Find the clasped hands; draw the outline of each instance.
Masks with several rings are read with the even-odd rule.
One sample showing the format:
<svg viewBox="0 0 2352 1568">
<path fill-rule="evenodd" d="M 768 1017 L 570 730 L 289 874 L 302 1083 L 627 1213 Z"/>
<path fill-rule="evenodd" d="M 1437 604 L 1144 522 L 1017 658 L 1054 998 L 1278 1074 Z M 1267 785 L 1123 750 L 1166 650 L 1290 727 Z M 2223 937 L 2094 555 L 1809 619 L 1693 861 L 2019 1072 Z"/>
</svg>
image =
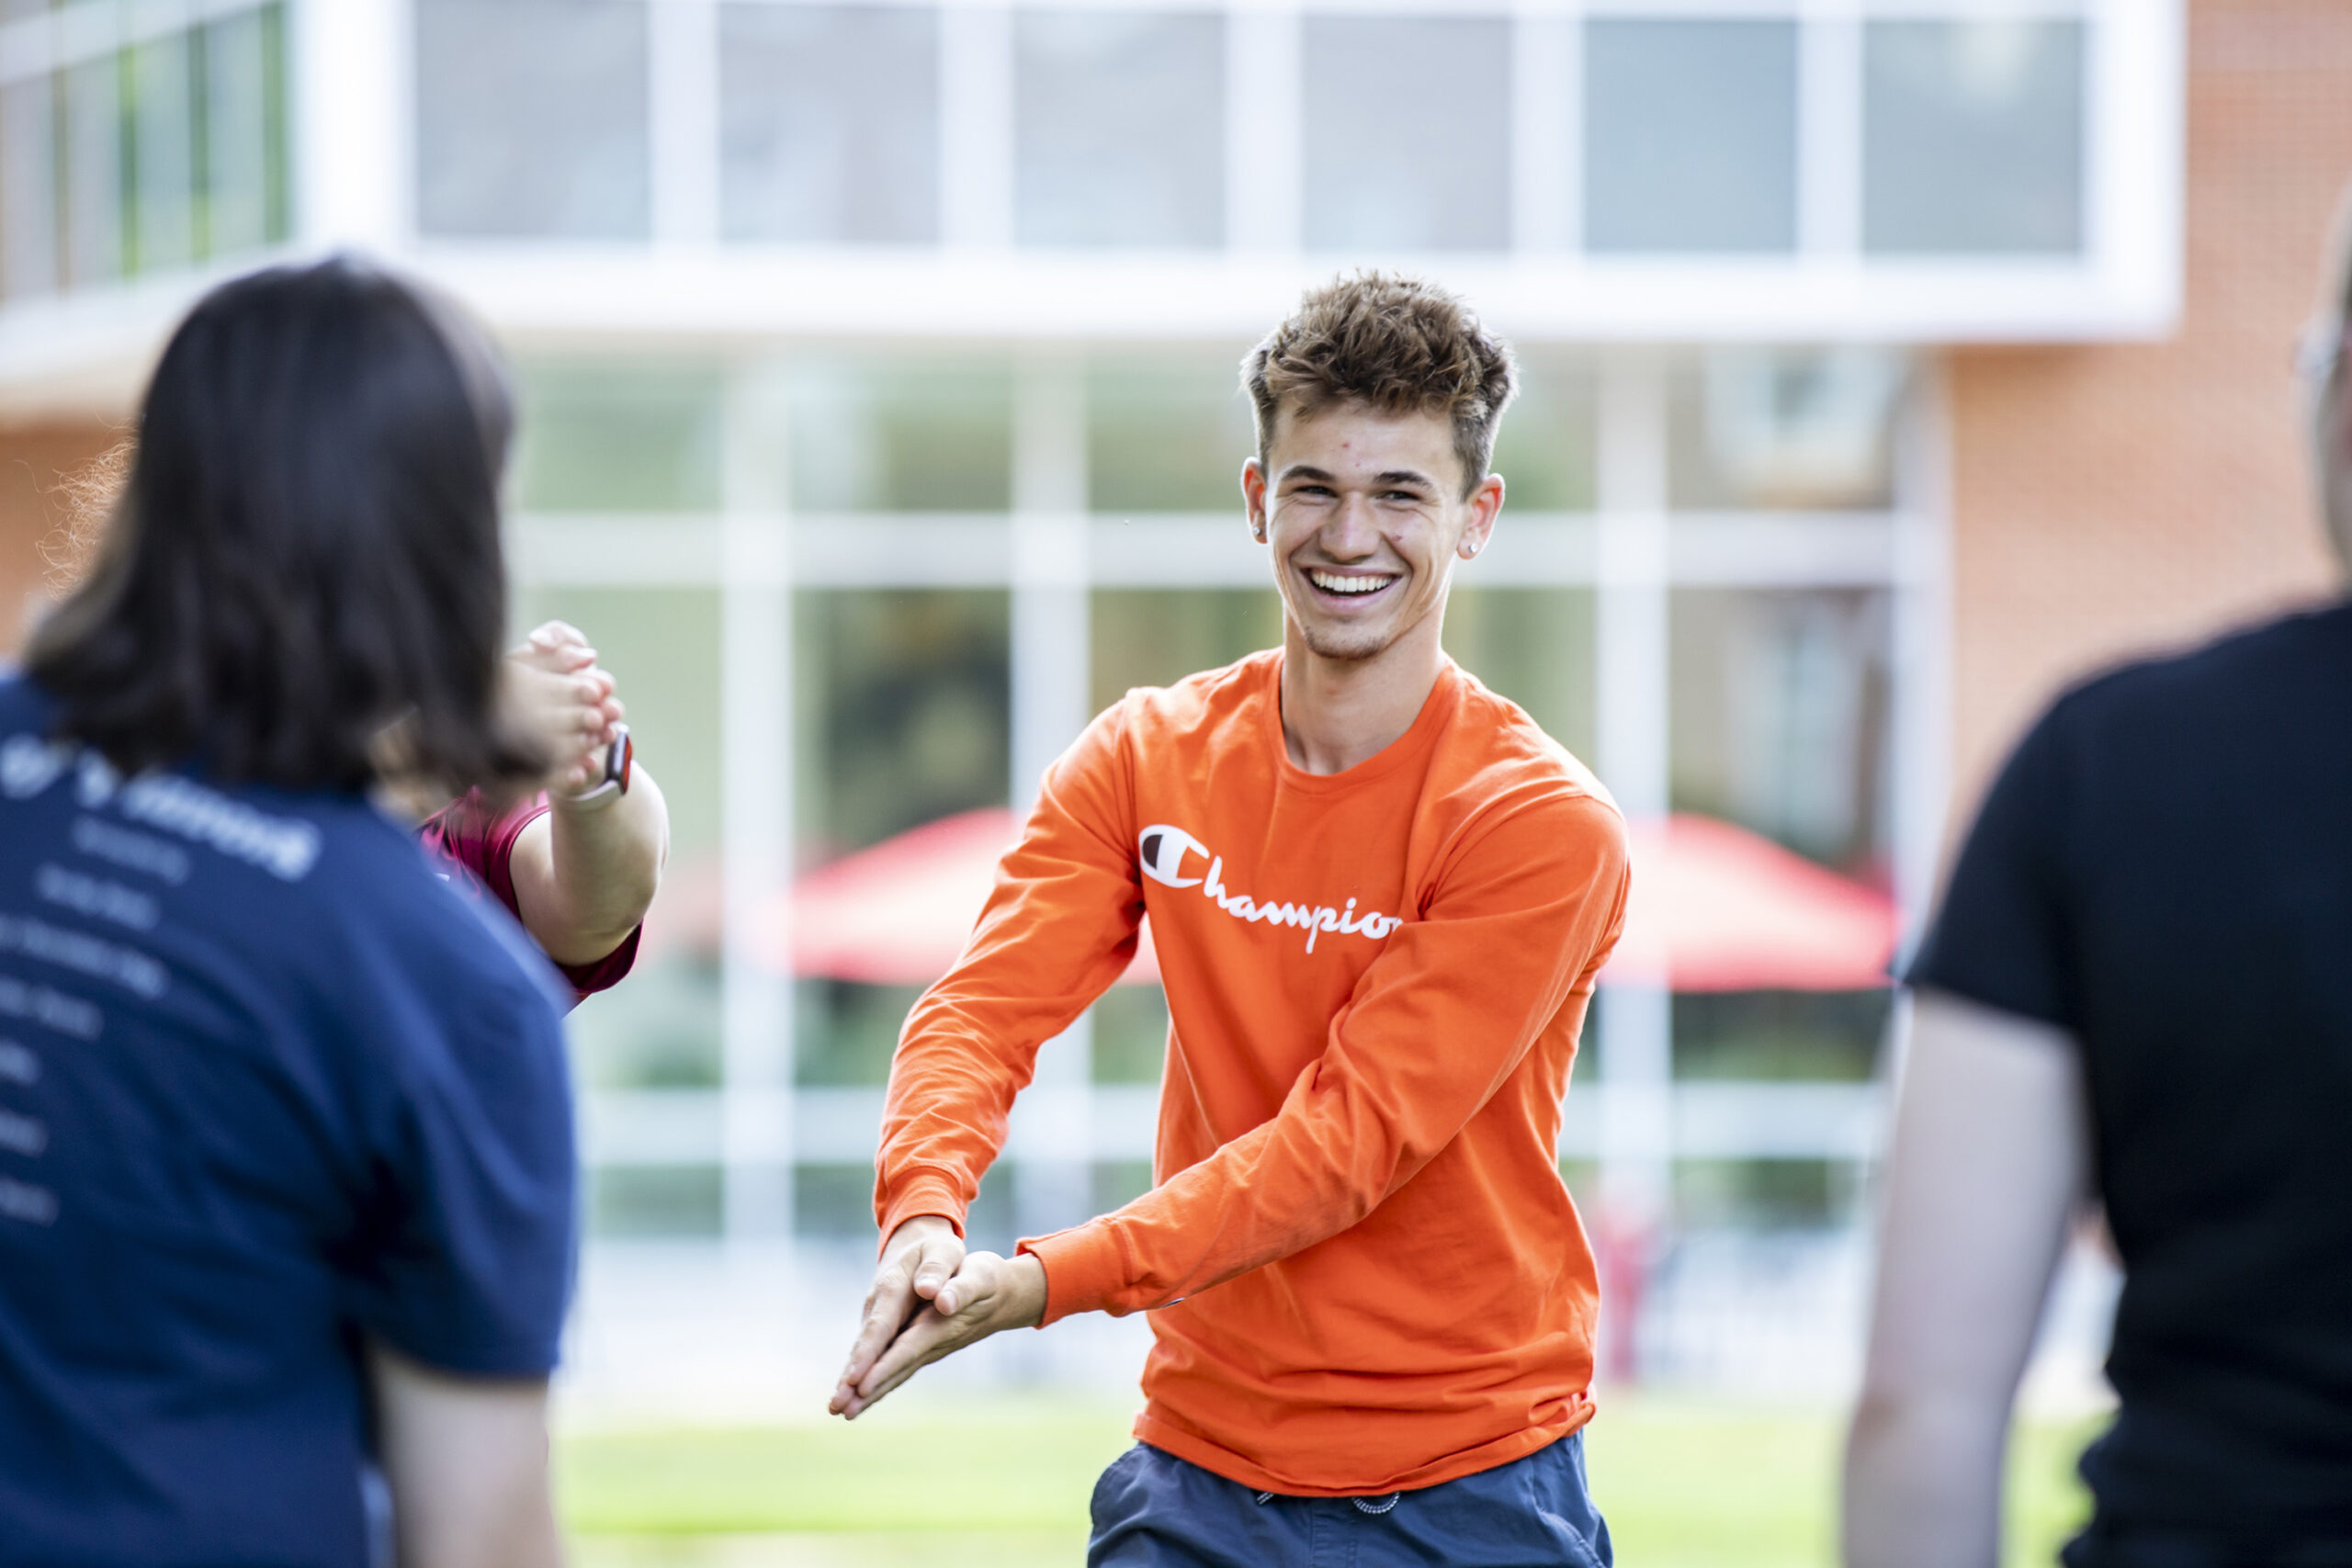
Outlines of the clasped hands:
<svg viewBox="0 0 2352 1568">
<path fill-rule="evenodd" d="M 1008 1258 L 985 1251 L 967 1252 L 963 1239 L 946 1219 L 923 1214 L 902 1223 L 889 1237 L 865 1304 L 860 1328 L 828 1410 L 853 1420 L 926 1366 L 999 1331 L 1041 1325 L 1046 1303 L 1046 1274 L 1036 1257 L 1023 1254 Z"/>
</svg>

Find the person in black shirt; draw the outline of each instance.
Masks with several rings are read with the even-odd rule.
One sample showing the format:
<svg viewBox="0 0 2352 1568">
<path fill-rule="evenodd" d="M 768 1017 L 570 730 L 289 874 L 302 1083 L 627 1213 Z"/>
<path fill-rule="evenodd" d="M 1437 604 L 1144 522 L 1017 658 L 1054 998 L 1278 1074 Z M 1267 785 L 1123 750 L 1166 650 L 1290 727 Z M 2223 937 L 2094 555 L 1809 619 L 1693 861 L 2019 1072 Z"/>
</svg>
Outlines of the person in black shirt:
<svg viewBox="0 0 2352 1568">
<path fill-rule="evenodd" d="M 2120 1407 L 2080 1464 L 2096 1512 L 2063 1556 L 2069 1568 L 2221 1568 L 2241 1564 L 2352 1565 L 2352 604 L 2336 604 L 2086 682 L 2058 700 L 2019 745 L 1985 801 L 1908 979 L 1917 995 L 1889 1169 L 1881 1271 L 1865 1380 L 1847 1460 L 1844 1551 L 1850 1568 L 1987 1568 L 1998 1559 L 1999 1466 L 2013 1398 L 2073 1213 L 2088 1197 L 2102 1202 L 2125 1274 L 2108 1368 Z M 2352 389 L 2347 389 L 2346 320 L 2352 297 L 2352 209 L 2346 209 L 2330 295 L 2305 352 L 2324 510 L 2338 554 L 2352 560 Z"/>
</svg>

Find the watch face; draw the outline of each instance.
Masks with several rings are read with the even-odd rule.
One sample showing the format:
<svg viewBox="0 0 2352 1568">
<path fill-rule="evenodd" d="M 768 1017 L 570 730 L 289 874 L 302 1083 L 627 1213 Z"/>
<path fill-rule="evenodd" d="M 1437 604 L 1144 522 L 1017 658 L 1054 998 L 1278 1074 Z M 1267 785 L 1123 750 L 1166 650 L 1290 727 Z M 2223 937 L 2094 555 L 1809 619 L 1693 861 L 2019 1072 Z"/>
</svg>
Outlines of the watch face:
<svg viewBox="0 0 2352 1568">
<path fill-rule="evenodd" d="M 628 789 L 633 763 L 633 739 L 626 726 L 620 726 L 608 750 L 603 776 L 604 782 L 616 784 L 620 793 L 626 794 Z"/>
</svg>

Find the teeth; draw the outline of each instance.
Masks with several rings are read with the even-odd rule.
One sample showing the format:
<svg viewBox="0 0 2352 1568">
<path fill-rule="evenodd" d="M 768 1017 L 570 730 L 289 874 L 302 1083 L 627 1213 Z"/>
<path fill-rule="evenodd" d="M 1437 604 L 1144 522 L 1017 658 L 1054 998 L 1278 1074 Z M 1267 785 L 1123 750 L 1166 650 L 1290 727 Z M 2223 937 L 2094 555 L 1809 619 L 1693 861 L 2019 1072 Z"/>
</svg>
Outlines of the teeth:
<svg viewBox="0 0 2352 1568">
<path fill-rule="evenodd" d="M 1387 586 L 1394 580 L 1392 576 L 1350 576 L 1310 570 L 1307 575 L 1317 586 L 1325 591 L 1343 594 L 1361 594 L 1375 592 Z"/>
</svg>

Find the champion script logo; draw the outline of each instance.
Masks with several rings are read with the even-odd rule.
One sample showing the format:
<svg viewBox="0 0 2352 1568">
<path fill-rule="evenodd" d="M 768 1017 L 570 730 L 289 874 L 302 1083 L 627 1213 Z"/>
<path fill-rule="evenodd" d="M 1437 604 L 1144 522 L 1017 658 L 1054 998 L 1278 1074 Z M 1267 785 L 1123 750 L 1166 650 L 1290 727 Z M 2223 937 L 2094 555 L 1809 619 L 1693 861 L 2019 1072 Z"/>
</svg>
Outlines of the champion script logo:
<svg viewBox="0 0 2352 1568">
<path fill-rule="evenodd" d="M 1356 898 L 1348 898 L 1343 908 L 1282 902 L 1259 902 L 1247 894 L 1228 893 L 1222 882 L 1222 859 L 1182 829 L 1165 824 L 1148 827 L 1139 835 L 1139 866 L 1145 875 L 1173 889 L 1198 887 L 1226 913 L 1238 919 L 1300 929 L 1306 932 L 1306 950 L 1312 953 L 1319 935 L 1329 932 L 1383 940 L 1404 923 L 1400 918 L 1375 911 L 1356 914 Z M 1186 855 L 1198 854 L 1210 860 L 1204 877 L 1185 877 L 1181 874 Z"/>
</svg>

